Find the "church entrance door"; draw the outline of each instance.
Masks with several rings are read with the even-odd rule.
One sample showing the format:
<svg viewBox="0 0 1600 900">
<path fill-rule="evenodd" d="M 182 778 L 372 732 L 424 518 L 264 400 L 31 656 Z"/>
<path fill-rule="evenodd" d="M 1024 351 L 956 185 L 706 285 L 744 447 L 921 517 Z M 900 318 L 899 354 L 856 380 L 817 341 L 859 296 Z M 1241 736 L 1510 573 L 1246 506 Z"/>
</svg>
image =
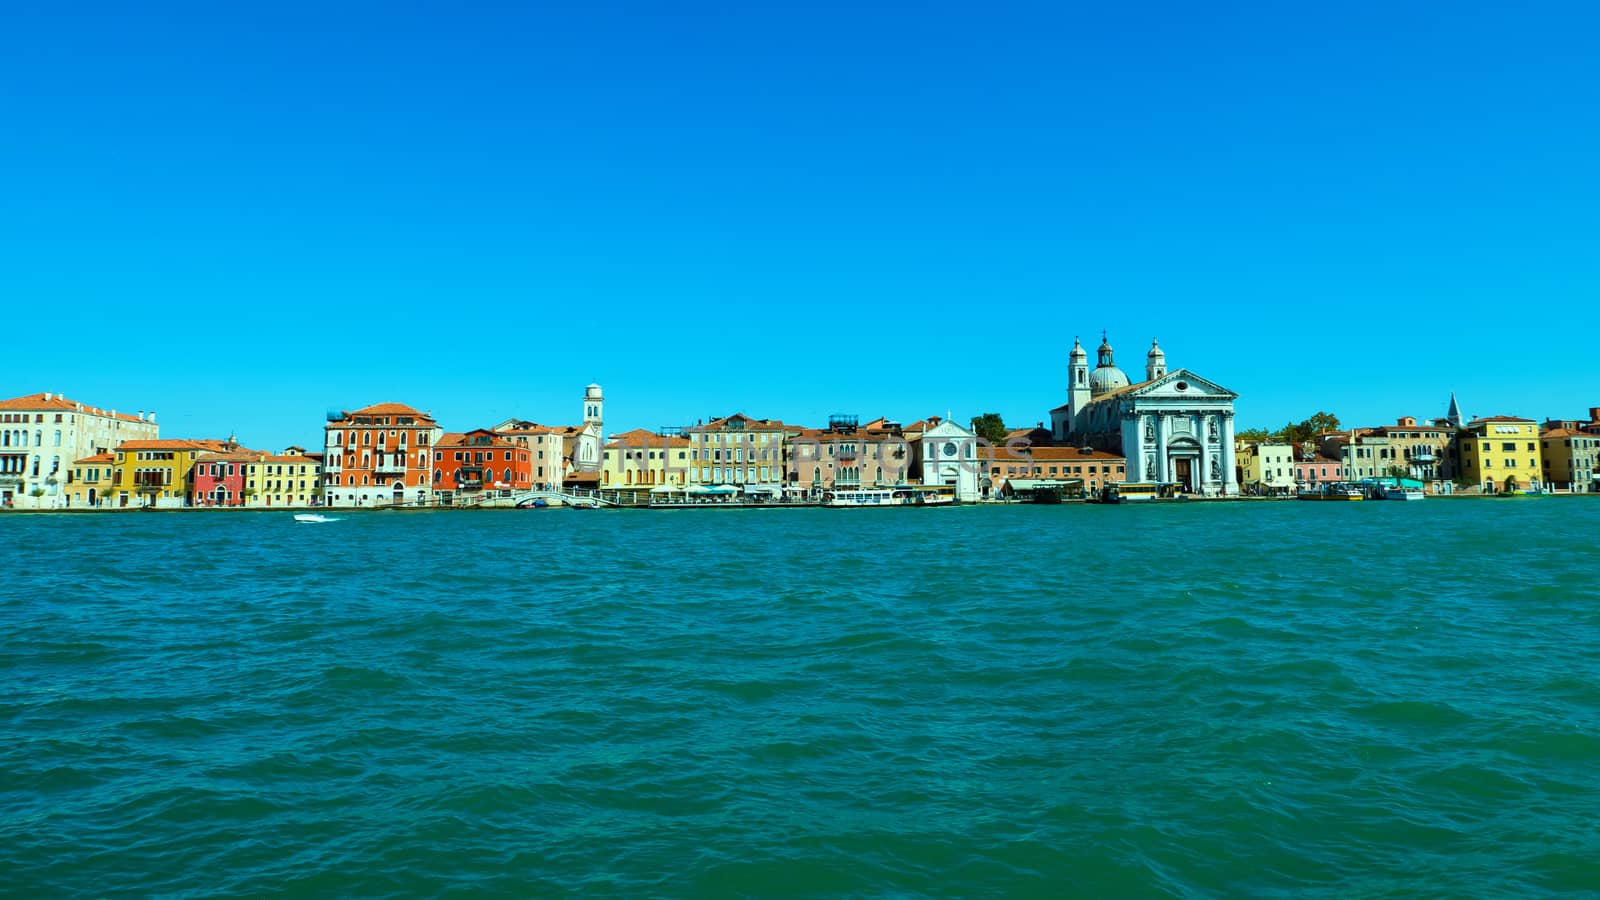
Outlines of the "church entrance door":
<svg viewBox="0 0 1600 900">
<path fill-rule="evenodd" d="M 1175 481 L 1180 484 L 1185 492 L 1194 492 L 1193 475 L 1193 459 L 1184 457 L 1174 459 Z"/>
</svg>

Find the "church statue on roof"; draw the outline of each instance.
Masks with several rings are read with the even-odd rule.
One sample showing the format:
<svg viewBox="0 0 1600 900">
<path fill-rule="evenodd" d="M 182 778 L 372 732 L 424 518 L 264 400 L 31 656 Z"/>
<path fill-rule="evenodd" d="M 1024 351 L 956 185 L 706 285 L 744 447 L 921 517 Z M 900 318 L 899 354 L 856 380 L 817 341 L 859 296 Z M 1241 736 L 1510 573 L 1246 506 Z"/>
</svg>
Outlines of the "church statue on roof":
<svg viewBox="0 0 1600 900">
<path fill-rule="evenodd" d="M 1214 496 L 1238 494 L 1234 454 L 1234 404 L 1237 394 L 1185 369 L 1168 370 L 1165 353 L 1155 339 L 1147 353 L 1144 380 L 1136 383 L 1115 363 L 1114 349 L 1103 331 L 1094 369 L 1089 368 L 1087 353 L 1076 338 L 1069 354 L 1068 402 L 1051 411 L 1051 434 L 1056 443 L 1095 448 L 1124 455 L 1129 477 L 1170 485 L 1183 492 Z"/>
</svg>

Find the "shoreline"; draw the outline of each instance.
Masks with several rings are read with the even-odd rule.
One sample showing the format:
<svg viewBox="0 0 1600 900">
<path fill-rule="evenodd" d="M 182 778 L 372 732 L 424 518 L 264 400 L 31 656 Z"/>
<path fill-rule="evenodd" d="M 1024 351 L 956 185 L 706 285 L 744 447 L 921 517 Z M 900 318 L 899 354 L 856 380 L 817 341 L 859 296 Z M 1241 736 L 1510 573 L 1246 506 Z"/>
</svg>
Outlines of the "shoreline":
<svg viewBox="0 0 1600 900">
<path fill-rule="evenodd" d="M 0 515 L 111 515 L 137 513 L 273 513 L 468 512 L 535 512 L 532 507 L 474 505 L 462 506 L 407 506 L 386 505 L 366 507 L 319 506 L 305 507 L 180 507 L 58 508 L 30 509 L 0 508 Z M 722 510 L 833 509 L 819 503 L 787 504 L 710 503 L 698 505 L 658 506 L 642 505 L 597 506 L 601 510 L 667 511 L 686 510 Z M 1532 497 L 1473 493 L 1429 494 L 1426 500 L 1537 500 L 1551 498 L 1600 498 L 1600 492 L 1557 492 Z M 1227 497 L 1191 497 L 1180 500 L 1168 498 L 1145 502 L 1157 505 L 1220 504 L 1227 503 L 1273 503 L 1298 501 L 1298 497 L 1231 496 Z M 1095 506 L 1101 505 L 1142 506 L 1142 502 L 1115 504 L 1092 503 L 1084 499 L 1068 499 L 1049 504 L 1019 501 L 982 501 L 953 505 L 967 507 Z M 887 509 L 942 509 L 945 505 L 883 507 Z M 574 508 L 563 504 L 543 508 L 550 510 Z M 1356 502 L 1382 503 L 1395 501 L 1365 500 Z"/>
</svg>

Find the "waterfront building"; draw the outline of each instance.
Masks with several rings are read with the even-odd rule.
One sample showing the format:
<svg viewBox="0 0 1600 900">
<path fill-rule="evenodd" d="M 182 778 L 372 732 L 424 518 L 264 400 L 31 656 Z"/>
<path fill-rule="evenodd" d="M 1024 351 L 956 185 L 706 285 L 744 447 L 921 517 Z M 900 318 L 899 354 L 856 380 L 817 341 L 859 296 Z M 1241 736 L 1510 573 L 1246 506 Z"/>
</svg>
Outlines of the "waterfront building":
<svg viewBox="0 0 1600 900">
<path fill-rule="evenodd" d="M 262 454 L 257 451 L 239 447 L 230 437 L 229 446 L 221 450 L 201 454 L 196 460 L 190 489 L 189 504 L 196 507 L 245 507 L 251 495 L 247 494 L 248 470 L 249 464 Z"/>
<path fill-rule="evenodd" d="M 470 495 L 486 490 L 530 490 L 534 485 L 533 452 L 526 446 L 500 436 L 490 429 L 478 429 L 465 433 L 445 433 L 434 444 L 432 484 L 441 501 L 447 503 L 459 501 L 463 494 Z"/>
<path fill-rule="evenodd" d="M 985 466 L 980 461 L 978 440 L 976 434 L 947 418 L 931 416 L 914 438 L 909 438 L 913 454 L 914 466 L 911 481 L 949 488 L 959 502 L 976 502 L 983 497 L 979 479 Z"/>
<path fill-rule="evenodd" d="M 988 473 L 980 482 L 980 492 L 985 497 L 1011 497 L 1036 495 L 1041 490 L 1065 495 L 1097 495 L 1107 486 L 1124 481 L 1126 477 L 1126 460 L 1118 455 L 1087 447 L 1033 446 L 1022 440 L 1009 441 L 1005 446 L 993 448 L 987 461 Z"/>
<path fill-rule="evenodd" d="M 613 490 L 646 489 L 667 486 L 685 487 L 691 469 L 690 456 L 693 442 L 679 434 L 659 434 L 642 428 L 613 436 L 603 447 L 600 488 Z"/>
<path fill-rule="evenodd" d="M 1544 482 L 1553 488 L 1569 490 L 1576 493 L 1591 493 L 1600 491 L 1600 429 L 1590 431 L 1564 426 L 1541 430 L 1540 443 Z"/>
<path fill-rule="evenodd" d="M 1392 477 L 1404 468 L 1399 464 L 1399 457 L 1388 436 L 1370 428 L 1355 428 L 1344 431 L 1322 433 L 1319 437 L 1318 451 L 1322 455 L 1338 459 L 1348 481 Z"/>
<path fill-rule="evenodd" d="M 793 429 L 785 434 L 785 482 L 791 493 L 814 494 L 835 488 L 846 489 L 886 487 L 911 483 L 915 461 L 911 440 L 921 432 L 921 422 L 910 435 L 900 423 L 881 417 L 863 424 L 853 415 L 833 415 L 826 429 Z"/>
<path fill-rule="evenodd" d="M 296 446 L 274 453 L 234 446 L 230 449 L 200 455 L 194 469 L 190 503 L 197 507 L 250 508 L 304 508 L 320 505 L 322 494 L 322 459 Z"/>
<path fill-rule="evenodd" d="M 543 425 L 526 420 L 512 419 L 498 424 L 493 430 L 496 435 L 528 450 L 534 487 L 547 490 L 560 488 L 566 475 L 567 457 L 565 450 L 565 436 L 569 429 Z"/>
<path fill-rule="evenodd" d="M 731 484 L 745 486 L 747 493 L 782 494 L 785 477 L 785 439 L 790 434 L 799 434 L 804 430 L 775 420 L 755 418 L 739 413 L 683 428 L 680 435 L 690 442 L 689 483 L 705 485 Z"/>
<path fill-rule="evenodd" d="M 1298 459 L 1294 463 L 1294 478 L 1297 485 L 1308 490 L 1315 490 L 1323 484 L 1333 483 L 1345 481 L 1343 465 L 1340 459 L 1320 455 Z"/>
<path fill-rule="evenodd" d="M 230 452 L 238 447 L 229 441 L 211 440 L 157 439 L 125 441 L 114 449 L 112 480 L 108 493 L 112 494 L 110 505 L 119 508 L 182 508 L 188 505 L 194 487 L 194 470 L 201 455 Z"/>
<path fill-rule="evenodd" d="M 1435 483 L 1442 479 L 1446 452 L 1453 437 L 1453 431 L 1436 424 L 1419 424 L 1416 417 L 1399 417 L 1395 424 L 1369 429 L 1372 435 L 1386 439 L 1390 453 L 1388 461 L 1391 470 L 1397 467 L 1404 470 L 1404 476 L 1428 483 Z M 1455 406 L 1455 414 L 1459 416 L 1459 408 Z"/>
<path fill-rule="evenodd" d="M 1146 357 L 1145 380 L 1135 383 L 1115 364 L 1113 348 L 1103 336 L 1094 370 L 1089 370 L 1086 353 L 1077 341 L 1069 354 L 1068 403 L 1051 410 L 1051 429 L 1056 443 L 1092 447 L 1125 457 L 1130 481 L 1160 482 L 1205 495 L 1237 495 L 1233 410 L 1237 394 L 1186 369 L 1168 370 L 1165 353 L 1155 341 Z"/>
<path fill-rule="evenodd" d="M 75 461 L 108 452 L 126 440 L 146 440 L 159 438 L 159 429 L 154 412 L 132 415 L 87 405 L 54 392 L 41 392 L 0 401 L 0 506 L 45 509 L 65 507 L 69 493 L 70 471 Z"/>
<path fill-rule="evenodd" d="M 91 509 L 111 505 L 106 489 L 112 484 L 115 459 L 114 453 L 104 452 L 73 461 L 65 489 L 65 505 L 71 509 Z"/>
<path fill-rule="evenodd" d="M 1459 469 L 1463 481 L 1480 486 L 1484 492 L 1490 493 L 1513 489 L 1528 489 L 1540 486 L 1544 475 L 1538 427 L 1534 420 L 1508 416 L 1492 416 L 1474 420 L 1468 423 L 1455 441 Z"/>
<path fill-rule="evenodd" d="M 1260 495 L 1282 495 L 1292 493 L 1296 487 L 1294 449 L 1289 443 L 1246 442 L 1237 449 L 1239 486 L 1248 492 Z"/>
<path fill-rule="evenodd" d="M 329 412 L 325 426 L 323 506 L 355 507 L 428 502 L 432 483 L 432 446 L 443 432 L 431 415 L 401 403 L 387 402 L 351 411 Z"/>
</svg>

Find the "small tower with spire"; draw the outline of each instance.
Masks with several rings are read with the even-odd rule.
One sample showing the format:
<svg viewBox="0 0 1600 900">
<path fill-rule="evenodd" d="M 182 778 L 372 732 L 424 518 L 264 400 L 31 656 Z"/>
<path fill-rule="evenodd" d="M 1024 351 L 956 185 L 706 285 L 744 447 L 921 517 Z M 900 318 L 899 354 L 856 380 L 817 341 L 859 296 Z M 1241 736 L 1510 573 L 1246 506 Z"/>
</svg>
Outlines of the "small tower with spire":
<svg viewBox="0 0 1600 900">
<path fill-rule="evenodd" d="M 604 401 L 602 387 L 597 383 L 592 383 L 586 387 L 585 395 L 583 424 L 587 425 L 591 424 L 603 429 L 603 407 Z"/>
<path fill-rule="evenodd" d="M 1451 426 L 1458 430 L 1464 428 L 1466 420 L 1460 409 L 1457 399 L 1453 391 L 1451 391 L 1449 403 L 1445 419 Z"/>
<path fill-rule="evenodd" d="M 1087 362 L 1087 354 L 1076 336 L 1069 357 L 1069 411 L 1075 428 L 1077 415 L 1091 400 L 1091 390 L 1089 380 L 1089 368 Z"/>
<path fill-rule="evenodd" d="M 1164 352 L 1159 347 L 1158 341 L 1153 339 L 1151 348 L 1147 355 L 1146 376 L 1146 381 L 1153 381 L 1166 375 L 1167 369 Z"/>
</svg>

